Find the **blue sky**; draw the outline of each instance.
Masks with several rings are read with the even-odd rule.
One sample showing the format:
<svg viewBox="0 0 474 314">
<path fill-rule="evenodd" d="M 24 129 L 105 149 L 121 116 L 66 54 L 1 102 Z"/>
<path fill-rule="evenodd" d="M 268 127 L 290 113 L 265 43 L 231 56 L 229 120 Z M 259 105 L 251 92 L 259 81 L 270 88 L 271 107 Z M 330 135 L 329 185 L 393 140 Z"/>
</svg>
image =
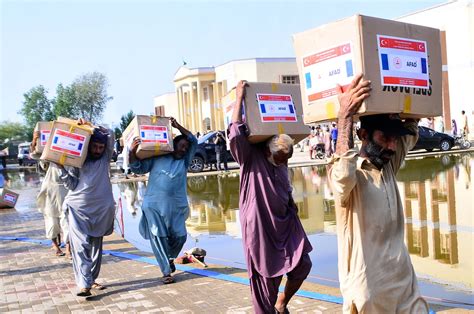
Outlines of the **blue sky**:
<svg viewBox="0 0 474 314">
<path fill-rule="evenodd" d="M 0 120 L 22 121 L 22 117 L 16 113 L 21 107 L 24 93 L 33 87 L 42 84 L 48 89 L 49 98 L 54 97 L 58 83 L 69 84 L 79 75 L 89 72 L 98 71 L 105 74 L 109 81 L 108 95 L 115 97 L 107 106 L 103 120 L 107 123 L 118 122 L 121 115 L 132 109 L 135 113 L 148 114 L 153 111 L 153 97 L 174 90 L 173 75 L 185 59 L 189 67 L 214 66 L 235 59 L 258 57 L 294 57 L 291 35 L 339 19 L 359 13 L 384 18 L 394 18 L 444 2 L 423 0 L 375 1 L 302 1 L 298 0 L 274 1 L 120 1 L 16 1 L 0 0 L 0 72 Z"/>
</svg>

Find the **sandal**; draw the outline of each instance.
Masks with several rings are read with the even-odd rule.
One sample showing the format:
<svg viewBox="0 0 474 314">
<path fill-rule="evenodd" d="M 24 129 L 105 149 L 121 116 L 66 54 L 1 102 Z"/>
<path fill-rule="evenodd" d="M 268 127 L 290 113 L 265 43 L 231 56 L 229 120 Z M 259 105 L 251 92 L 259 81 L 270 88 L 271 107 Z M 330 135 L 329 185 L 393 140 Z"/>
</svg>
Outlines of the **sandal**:
<svg viewBox="0 0 474 314">
<path fill-rule="evenodd" d="M 59 250 L 55 252 L 55 254 L 57 257 L 61 257 L 66 255 L 63 251 Z"/>
<path fill-rule="evenodd" d="M 175 282 L 174 278 L 170 275 L 166 275 L 168 276 L 164 276 L 163 279 L 163 284 L 171 284 Z"/>
<path fill-rule="evenodd" d="M 283 312 L 278 311 L 276 308 L 274 308 L 275 312 L 273 313 L 277 314 L 281 313 L 285 314 L 289 314 L 290 313 L 287 307 L 285 307 Z"/>
<path fill-rule="evenodd" d="M 103 290 L 106 289 L 106 286 L 104 286 L 95 282 L 91 285 L 91 289 L 99 290 Z"/>
<path fill-rule="evenodd" d="M 169 262 L 171 273 L 174 273 L 176 271 L 176 267 L 174 263 L 174 260 L 170 259 Z"/>
<path fill-rule="evenodd" d="M 90 296 L 92 295 L 90 291 L 92 289 L 88 288 L 82 288 L 76 295 L 81 297 L 85 297 Z"/>
</svg>

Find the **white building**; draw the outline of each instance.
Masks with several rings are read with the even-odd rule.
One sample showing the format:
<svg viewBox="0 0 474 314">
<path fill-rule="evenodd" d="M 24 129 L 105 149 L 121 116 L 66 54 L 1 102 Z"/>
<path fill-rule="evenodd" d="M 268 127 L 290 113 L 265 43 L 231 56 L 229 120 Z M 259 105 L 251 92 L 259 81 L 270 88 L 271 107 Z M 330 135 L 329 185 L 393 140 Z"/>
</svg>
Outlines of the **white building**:
<svg viewBox="0 0 474 314">
<path fill-rule="evenodd" d="M 405 15 L 396 20 L 436 28 L 442 31 L 441 35 L 443 55 L 443 79 L 447 78 L 450 80 L 443 80 L 443 96 L 445 125 L 446 129 L 450 129 L 450 119 L 456 119 L 459 128 L 461 110 L 465 110 L 470 120 L 471 125 L 474 123 L 474 98 L 471 93 L 474 87 L 474 4 L 473 0 L 456 0 Z M 471 133 L 473 133 L 472 126 Z"/>
</svg>

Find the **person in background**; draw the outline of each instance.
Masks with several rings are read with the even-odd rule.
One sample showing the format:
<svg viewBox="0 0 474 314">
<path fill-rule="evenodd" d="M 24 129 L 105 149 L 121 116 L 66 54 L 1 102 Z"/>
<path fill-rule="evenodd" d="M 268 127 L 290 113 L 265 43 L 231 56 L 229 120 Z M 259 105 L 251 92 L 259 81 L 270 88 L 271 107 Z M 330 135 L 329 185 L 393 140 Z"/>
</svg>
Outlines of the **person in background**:
<svg viewBox="0 0 474 314">
<path fill-rule="evenodd" d="M 214 139 L 216 158 L 216 170 L 223 170 L 228 171 L 227 158 L 227 145 L 226 141 L 225 136 L 222 131 L 218 131 Z M 221 164 L 222 162 L 224 165 L 224 169 L 222 169 Z"/>
<path fill-rule="evenodd" d="M 265 313 L 288 313 L 287 304 L 309 274 L 312 264 L 308 254 L 312 248 L 297 214 L 298 209 L 292 198 L 292 190 L 289 180 L 287 163 L 293 152 L 293 140 L 286 134 L 274 135 L 266 143 L 252 144 L 247 139 L 247 126 L 242 121 L 242 103 L 245 93 L 246 81 L 240 81 L 236 88 L 236 100 L 231 123 L 228 130 L 231 152 L 240 167 L 240 195 L 239 204 L 243 246 L 247 265 L 254 311 L 258 314 Z M 279 295 L 278 290 L 284 274 L 287 274 L 287 280 L 283 292 Z"/>
<path fill-rule="evenodd" d="M 469 134 L 469 127 L 468 118 L 464 110 L 462 110 L 461 113 L 461 121 L 460 132 L 462 136 L 467 138 Z"/>
<path fill-rule="evenodd" d="M 310 149 L 309 153 L 310 155 L 310 159 L 314 159 L 315 158 L 314 155 L 317 151 L 318 148 L 322 150 L 324 150 L 324 140 L 323 136 L 321 132 L 321 128 L 318 126 L 314 135 L 310 140 Z"/>
<path fill-rule="evenodd" d="M 60 177 L 61 173 L 60 167 L 53 163 L 39 160 L 40 154 L 31 153 L 31 158 L 38 160 L 38 164 L 41 169 L 46 172 L 37 198 L 38 211 L 43 214 L 45 225 L 46 238 L 52 241 L 52 248 L 56 256 L 62 256 L 67 255 L 68 258 L 71 258 L 70 246 L 68 234 L 69 230 L 67 215 L 62 209 L 64 199 L 67 193 L 66 188 Z M 34 152 L 38 141 L 40 137 L 40 132 L 35 130 L 30 147 L 30 152 Z M 66 244 L 66 254 L 61 249 L 61 232 L 62 238 Z"/>
<path fill-rule="evenodd" d="M 452 133 L 453 137 L 457 136 L 457 124 L 455 120 L 456 119 L 452 119 L 451 127 L 452 129 Z"/>
<path fill-rule="evenodd" d="M 331 136 L 329 126 L 325 126 L 324 129 L 323 134 L 324 150 L 325 148 L 326 157 L 331 157 L 333 153 L 332 151 L 331 144 Z"/>
<path fill-rule="evenodd" d="M 339 136 L 334 161 L 330 167 L 328 173 L 335 196 L 338 246 L 338 267 L 340 287 L 344 300 L 343 313 L 428 313 L 428 306 L 419 291 L 416 277 L 407 248 L 404 243 L 404 218 L 403 205 L 397 185 L 396 175 L 408 151 L 416 144 L 418 137 L 418 121 L 407 119 L 404 123 L 398 115 L 382 114 L 360 117 L 361 124 L 358 135 L 362 143 L 360 150 L 354 149 L 353 130 L 354 116 L 370 92 L 370 81 L 363 80 L 359 73 L 345 92 L 338 86 L 340 109 L 338 113 L 338 122 Z"/>
<path fill-rule="evenodd" d="M 90 140 L 86 160 L 81 168 L 59 166 L 61 173 L 61 179 L 68 191 L 64 201 L 63 209 L 68 212 L 69 234 L 73 266 L 76 283 L 80 289 L 76 296 L 86 297 L 91 295 L 91 289 L 101 290 L 106 287 L 96 282 L 100 272 L 102 259 L 103 237 L 112 234 L 114 225 L 115 206 L 110 179 L 110 160 L 112 156 L 114 147 L 114 132 L 103 127 L 95 127 Z M 78 125 L 90 124 L 82 118 L 78 120 Z"/>
<path fill-rule="evenodd" d="M 134 173 L 141 174 L 150 173 L 147 187 L 142 206 L 142 215 L 139 226 L 139 231 L 143 238 L 149 240 L 154 254 L 163 275 L 163 284 L 170 284 L 176 282 L 171 274 L 176 270 L 174 260 L 178 255 L 186 241 L 187 233 L 185 222 L 189 215 L 189 206 L 187 196 L 187 170 L 197 148 L 197 139 L 193 134 L 178 123 L 172 116 L 170 119 L 172 127 L 176 128 L 182 133 L 173 139 L 174 151 L 173 153 L 141 160 L 135 155 L 141 141 L 138 137 L 134 139 L 129 155 L 130 168 Z"/>
<path fill-rule="evenodd" d="M 336 122 L 333 122 L 332 125 L 331 132 L 332 150 L 334 153 L 336 149 L 336 145 L 338 136 L 338 130 Z"/>
</svg>

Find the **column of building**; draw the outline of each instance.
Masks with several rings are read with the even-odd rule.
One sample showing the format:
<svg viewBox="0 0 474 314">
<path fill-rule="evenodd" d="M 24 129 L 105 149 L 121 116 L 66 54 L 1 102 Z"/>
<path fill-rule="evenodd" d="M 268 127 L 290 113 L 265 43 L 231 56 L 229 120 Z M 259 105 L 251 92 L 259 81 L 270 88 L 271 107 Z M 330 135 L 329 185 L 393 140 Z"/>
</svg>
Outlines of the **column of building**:
<svg viewBox="0 0 474 314">
<path fill-rule="evenodd" d="M 195 90 L 194 83 L 192 82 L 189 83 L 190 87 L 190 95 L 189 93 L 190 102 L 188 107 L 189 109 L 189 116 L 188 114 L 190 129 L 193 132 L 195 132 L 196 128 L 195 117 L 194 119 L 196 108 Z"/>
<path fill-rule="evenodd" d="M 204 132 L 202 114 L 202 89 L 203 87 L 200 80 L 198 79 L 196 83 L 197 95 L 196 93 L 197 102 L 196 111 L 194 115 L 195 116 L 196 124 L 195 132 L 200 132 L 202 135 Z"/>
</svg>

